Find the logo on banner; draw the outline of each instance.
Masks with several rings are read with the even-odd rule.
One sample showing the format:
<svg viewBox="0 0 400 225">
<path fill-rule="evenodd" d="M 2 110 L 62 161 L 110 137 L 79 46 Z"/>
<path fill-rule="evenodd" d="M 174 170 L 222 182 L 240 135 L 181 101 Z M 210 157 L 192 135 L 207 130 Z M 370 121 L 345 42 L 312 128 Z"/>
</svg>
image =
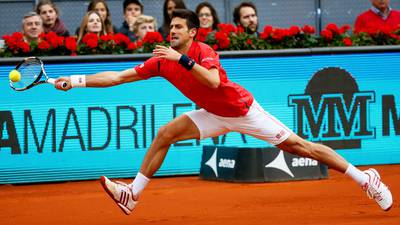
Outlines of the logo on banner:
<svg viewBox="0 0 400 225">
<path fill-rule="evenodd" d="M 298 135 L 311 141 L 321 142 L 335 149 L 346 149 L 361 148 L 361 139 L 366 139 L 375 138 L 375 128 L 371 127 L 369 107 L 371 103 L 375 102 L 375 91 L 360 91 L 357 82 L 349 72 L 341 68 L 333 67 L 329 67 L 321 70 L 314 74 L 306 86 L 304 94 L 299 94 L 289 95 L 288 99 L 289 105 L 294 108 L 294 114 L 295 128 Z"/>
<path fill-rule="evenodd" d="M 216 147 L 212 155 L 209 160 L 204 164 L 208 166 L 213 170 L 213 171 L 216 176 L 217 177 L 218 177 L 217 162 L 217 149 Z"/>
<path fill-rule="evenodd" d="M 276 156 L 274 160 L 273 160 L 264 167 L 267 168 L 272 168 L 277 169 L 287 174 L 291 177 L 295 177 L 295 176 L 290 168 L 290 167 L 295 170 L 296 167 L 314 167 L 319 165 L 317 161 L 309 158 L 301 157 L 295 157 L 292 155 L 293 157 L 287 157 L 289 161 L 291 161 L 288 166 L 287 160 L 285 159 L 285 155 L 283 151 L 279 149 L 279 154 Z"/>
<path fill-rule="evenodd" d="M 218 153 L 218 148 L 215 148 L 215 149 L 212 155 L 209 159 L 205 164 L 206 165 L 210 167 L 214 173 L 217 178 L 218 176 L 218 168 L 233 169 L 235 168 L 236 161 L 234 159 L 218 158 L 217 151 Z"/>
<path fill-rule="evenodd" d="M 264 167 L 269 168 L 274 168 L 280 170 L 284 172 L 292 177 L 294 177 L 293 173 L 292 172 L 289 168 L 284 157 L 283 151 L 280 151 L 277 157 L 271 162 Z"/>
</svg>

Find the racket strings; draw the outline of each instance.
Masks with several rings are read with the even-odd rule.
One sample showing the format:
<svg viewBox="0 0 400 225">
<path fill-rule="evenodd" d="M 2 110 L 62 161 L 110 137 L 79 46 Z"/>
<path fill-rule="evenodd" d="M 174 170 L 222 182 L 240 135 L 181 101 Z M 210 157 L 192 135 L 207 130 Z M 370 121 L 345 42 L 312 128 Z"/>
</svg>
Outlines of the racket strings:
<svg viewBox="0 0 400 225">
<path fill-rule="evenodd" d="M 17 82 L 13 82 L 12 85 L 16 88 L 24 88 L 34 83 L 40 74 L 42 70 L 41 62 L 35 59 L 28 58 L 28 59 L 23 62 L 17 69 L 20 74 L 20 80 Z"/>
</svg>

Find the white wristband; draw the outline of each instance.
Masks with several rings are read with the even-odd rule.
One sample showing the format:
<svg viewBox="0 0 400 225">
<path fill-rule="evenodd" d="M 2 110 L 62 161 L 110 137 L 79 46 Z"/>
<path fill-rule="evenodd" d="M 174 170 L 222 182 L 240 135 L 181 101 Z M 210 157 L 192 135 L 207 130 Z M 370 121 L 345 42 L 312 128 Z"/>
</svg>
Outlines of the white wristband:
<svg viewBox="0 0 400 225">
<path fill-rule="evenodd" d="M 86 76 L 84 75 L 72 75 L 71 77 L 70 75 L 71 85 L 73 87 L 86 87 Z"/>
</svg>

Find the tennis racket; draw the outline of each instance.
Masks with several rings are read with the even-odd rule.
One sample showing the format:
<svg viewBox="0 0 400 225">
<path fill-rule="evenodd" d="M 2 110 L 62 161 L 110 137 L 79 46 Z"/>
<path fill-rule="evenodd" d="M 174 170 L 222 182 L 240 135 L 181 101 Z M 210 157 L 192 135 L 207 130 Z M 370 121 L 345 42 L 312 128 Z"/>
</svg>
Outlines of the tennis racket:
<svg viewBox="0 0 400 225">
<path fill-rule="evenodd" d="M 14 82 L 10 80 L 10 87 L 17 91 L 21 91 L 29 89 L 39 84 L 48 83 L 55 85 L 55 81 L 56 79 L 48 77 L 45 71 L 43 62 L 37 57 L 28 57 L 21 61 L 15 68 L 20 74 L 20 78 L 18 81 Z M 61 87 L 65 88 L 68 84 L 64 82 Z"/>
</svg>

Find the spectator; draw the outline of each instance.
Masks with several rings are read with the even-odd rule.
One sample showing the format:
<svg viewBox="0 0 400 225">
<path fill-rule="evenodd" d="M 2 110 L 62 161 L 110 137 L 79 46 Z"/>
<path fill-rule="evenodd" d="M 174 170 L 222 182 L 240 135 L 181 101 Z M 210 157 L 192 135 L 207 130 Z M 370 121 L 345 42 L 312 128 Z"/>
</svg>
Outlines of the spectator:
<svg viewBox="0 0 400 225">
<path fill-rule="evenodd" d="M 143 7 L 142 3 L 138 0 L 124 0 L 123 4 L 124 16 L 125 19 L 119 31 L 121 33 L 128 36 L 132 42 L 136 40 L 136 38 L 133 31 L 133 25 L 136 21 L 137 17 L 143 14 Z"/>
<path fill-rule="evenodd" d="M 370 9 L 364 12 L 358 16 L 355 22 L 354 32 L 357 33 L 359 32 L 376 31 L 383 27 L 387 27 L 391 30 L 397 30 L 400 23 L 400 11 L 394 10 L 389 6 L 391 0 L 370 0 L 372 5 Z"/>
<path fill-rule="evenodd" d="M 88 6 L 87 11 L 87 12 L 91 11 L 95 11 L 99 13 L 105 25 L 105 29 L 108 34 L 115 33 L 117 33 L 117 29 L 114 25 L 113 27 L 111 17 L 110 11 L 107 4 L 105 0 L 91 0 L 91 1 Z"/>
<path fill-rule="evenodd" d="M 138 41 L 142 41 L 145 36 L 147 32 L 155 32 L 156 30 L 157 25 L 156 20 L 154 17 L 145 15 L 142 15 L 138 17 L 133 26 L 133 31 L 135 34 L 136 38 Z"/>
<path fill-rule="evenodd" d="M 22 32 L 24 40 L 24 41 L 28 43 L 33 42 L 37 42 L 39 38 L 39 36 L 43 31 L 43 23 L 41 17 L 35 12 L 28 12 L 30 13 L 25 14 L 22 21 Z"/>
<path fill-rule="evenodd" d="M 70 35 L 64 24 L 60 19 L 59 16 L 59 12 L 60 12 L 57 6 L 50 0 L 40 0 L 37 5 L 36 8 L 36 13 L 40 15 L 42 19 L 43 23 L 44 30 L 46 33 L 49 32 L 55 32 L 57 35 L 66 37 Z"/>
<path fill-rule="evenodd" d="M 212 30 L 217 30 L 217 27 L 220 22 L 216 11 L 214 7 L 208 2 L 201 2 L 196 8 L 196 14 L 198 15 L 200 22 L 200 28 L 209 28 Z"/>
<path fill-rule="evenodd" d="M 107 34 L 106 33 L 105 26 L 100 14 L 98 12 L 94 11 L 90 11 L 85 14 L 85 15 L 82 20 L 79 30 L 78 39 L 78 43 L 80 42 L 85 35 L 85 34 L 89 33 L 93 33 L 98 35 L 98 36 Z"/>
<path fill-rule="evenodd" d="M 161 27 L 160 27 L 158 31 L 160 32 L 164 39 L 166 39 L 169 34 L 170 28 L 170 24 L 171 20 L 172 12 L 174 9 L 186 9 L 186 6 L 183 0 L 165 0 L 163 7 L 163 23 Z"/>
<path fill-rule="evenodd" d="M 258 36 L 258 23 L 257 10 L 255 5 L 251 2 L 242 2 L 241 4 L 236 7 L 235 8 L 233 13 L 234 23 L 238 26 L 242 26 L 246 32 L 250 34 L 254 34 L 257 38 Z"/>
</svg>

